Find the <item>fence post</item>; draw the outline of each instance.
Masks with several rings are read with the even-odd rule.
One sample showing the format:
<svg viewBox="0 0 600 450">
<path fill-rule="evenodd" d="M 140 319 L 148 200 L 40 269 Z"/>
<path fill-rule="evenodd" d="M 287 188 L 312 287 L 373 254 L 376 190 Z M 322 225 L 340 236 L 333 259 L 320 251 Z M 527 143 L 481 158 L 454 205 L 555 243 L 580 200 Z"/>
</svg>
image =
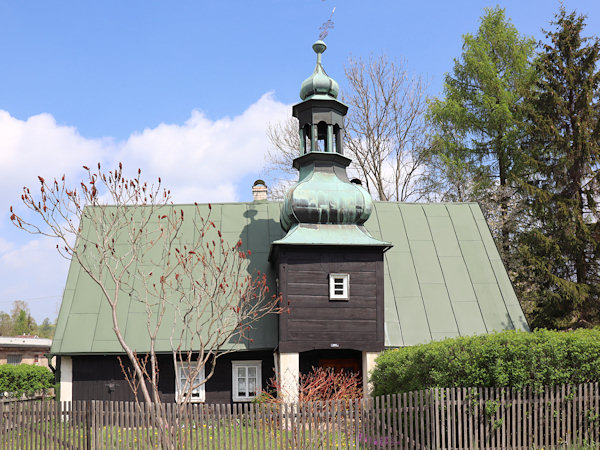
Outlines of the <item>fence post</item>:
<svg viewBox="0 0 600 450">
<path fill-rule="evenodd" d="M 85 407 L 84 421 L 83 425 L 85 434 L 85 446 L 86 450 L 91 450 L 91 432 L 90 428 L 91 424 L 91 410 L 90 401 L 84 401 L 83 403 Z"/>
</svg>

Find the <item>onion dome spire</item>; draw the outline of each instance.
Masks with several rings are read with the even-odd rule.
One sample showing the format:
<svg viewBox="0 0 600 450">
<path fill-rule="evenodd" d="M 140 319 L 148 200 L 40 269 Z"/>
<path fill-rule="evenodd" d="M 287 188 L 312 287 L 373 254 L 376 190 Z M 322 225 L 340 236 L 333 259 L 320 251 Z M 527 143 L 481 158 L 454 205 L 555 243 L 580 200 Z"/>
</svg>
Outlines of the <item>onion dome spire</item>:
<svg viewBox="0 0 600 450">
<path fill-rule="evenodd" d="M 372 214 L 373 202 L 368 191 L 361 186 L 350 181 L 346 171 L 352 160 L 343 155 L 344 119 L 349 107 L 337 99 L 339 85 L 325 73 L 321 61 L 326 45 L 321 39 L 311 46 L 317 55 L 317 63 L 313 74 L 302 83 L 300 95 L 303 101 L 293 106 L 292 115 L 298 119 L 300 142 L 300 156 L 294 159 L 293 166 L 299 173 L 298 181 L 290 187 L 286 194 L 280 213 L 280 223 L 287 236 L 272 243 L 272 250 L 287 245 L 326 245 L 391 247 L 390 243 L 377 240 L 366 231 L 364 224 Z"/>
<path fill-rule="evenodd" d="M 287 231 L 296 224 L 306 224 L 360 226 L 369 218 L 372 210 L 372 200 L 369 194 L 364 188 L 349 181 L 346 170 L 351 160 L 343 155 L 344 116 L 349 108 L 338 100 L 339 85 L 324 72 L 321 60 L 326 47 L 323 41 L 319 40 L 311 46 L 317 55 L 317 63 L 313 74 L 302 83 L 300 95 L 303 101 L 293 107 L 293 115 L 298 118 L 300 139 L 300 156 L 294 160 L 293 165 L 299 172 L 299 180 L 287 192 L 281 212 L 281 226 Z"/>
<path fill-rule="evenodd" d="M 302 82 L 300 93 L 301 100 L 305 100 L 313 98 L 330 98 L 337 99 L 339 91 L 339 85 L 335 80 L 327 75 L 322 65 L 322 55 L 328 46 L 321 40 L 319 40 L 314 43 L 312 47 L 317 55 L 317 61 L 315 69 L 312 75 Z"/>
</svg>

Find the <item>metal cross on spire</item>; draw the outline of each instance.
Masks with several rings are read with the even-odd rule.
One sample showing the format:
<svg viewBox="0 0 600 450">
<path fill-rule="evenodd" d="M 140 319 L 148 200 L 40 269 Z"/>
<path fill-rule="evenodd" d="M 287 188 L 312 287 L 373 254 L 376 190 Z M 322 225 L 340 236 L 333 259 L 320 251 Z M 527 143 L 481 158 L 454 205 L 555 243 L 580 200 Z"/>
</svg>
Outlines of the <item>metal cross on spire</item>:
<svg viewBox="0 0 600 450">
<path fill-rule="evenodd" d="M 336 8 L 334 7 L 332 11 L 330 16 L 327 21 L 323 23 L 319 29 L 321 32 L 319 36 L 319 40 L 324 40 L 327 36 L 329 32 L 329 30 L 334 28 L 334 23 L 332 19 L 334 13 Z"/>
</svg>

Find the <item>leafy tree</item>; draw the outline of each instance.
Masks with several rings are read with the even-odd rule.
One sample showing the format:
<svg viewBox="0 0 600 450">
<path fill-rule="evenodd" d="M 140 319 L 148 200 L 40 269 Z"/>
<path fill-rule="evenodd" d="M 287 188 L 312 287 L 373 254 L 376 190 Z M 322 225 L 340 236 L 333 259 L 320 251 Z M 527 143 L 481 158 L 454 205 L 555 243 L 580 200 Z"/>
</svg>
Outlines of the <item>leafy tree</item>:
<svg viewBox="0 0 600 450">
<path fill-rule="evenodd" d="M 45 318 L 41 324 L 37 325 L 35 320 L 31 315 L 27 302 L 20 300 L 13 302 L 10 314 L 0 310 L 0 336 L 16 336 L 26 334 L 36 335 L 42 338 L 53 338 L 56 325 L 49 318 Z"/>
<path fill-rule="evenodd" d="M 53 338 L 56 326 L 56 323 L 52 323 L 49 318 L 45 318 L 42 323 L 38 326 L 35 334 L 36 334 L 41 338 Z"/>
<path fill-rule="evenodd" d="M 0 311 L 0 336 L 11 336 L 12 334 L 13 326 L 13 322 L 11 316 L 7 313 L 3 311 Z"/>
<path fill-rule="evenodd" d="M 526 154 L 530 174 L 525 185 L 531 213 L 528 231 L 521 236 L 519 250 L 527 269 L 518 279 L 523 299 L 534 314 L 533 325 L 557 327 L 587 326 L 600 323 L 600 211 L 598 205 L 600 198 L 600 72 L 598 68 L 600 45 L 599 39 L 582 37 L 586 18 L 573 12 L 568 14 L 562 6 L 554 19 L 554 31 L 546 32 L 547 42 L 541 45 L 541 52 L 536 62 L 539 78 L 528 99 L 529 140 Z"/>
<path fill-rule="evenodd" d="M 11 310 L 10 323 L 11 326 L 9 335 L 13 336 L 33 334 L 37 330 L 37 325 L 30 312 L 27 302 L 21 300 L 17 300 L 13 302 Z"/>
<path fill-rule="evenodd" d="M 13 324 L 13 335 L 28 335 L 32 333 L 35 329 L 35 322 L 33 318 L 24 310 L 19 310 Z"/>
<path fill-rule="evenodd" d="M 485 204 L 489 216 L 498 225 L 492 228 L 500 242 L 504 258 L 508 255 L 511 235 L 515 227 L 511 213 L 516 205 L 510 203 L 515 197 L 516 186 L 513 180 L 519 177 L 522 166 L 519 157 L 520 144 L 523 136 L 522 111 L 523 94 L 536 77 L 530 62 L 535 46 L 531 38 L 521 36 L 513 24 L 506 18 L 504 9 L 486 9 L 477 33 L 464 35 L 463 51 L 460 60 L 455 60 L 453 72 L 445 76 L 444 98 L 431 101 L 429 114 L 436 128 L 437 155 L 431 191 L 438 192 L 441 200 L 459 201 L 493 199 Z"/>
</svg>

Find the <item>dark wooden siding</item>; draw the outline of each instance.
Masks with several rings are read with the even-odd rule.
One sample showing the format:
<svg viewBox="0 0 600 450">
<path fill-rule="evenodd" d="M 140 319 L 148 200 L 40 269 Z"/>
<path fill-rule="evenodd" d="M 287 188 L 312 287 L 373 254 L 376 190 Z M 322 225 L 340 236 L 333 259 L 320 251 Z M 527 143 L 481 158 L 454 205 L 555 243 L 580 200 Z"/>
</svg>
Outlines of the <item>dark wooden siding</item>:
<svg viewBox="0 0 600 450">
<path fill-rule="evenodd" d="M 84 356 L 73 356 L 73 400 L 114 400 L 131 401 L 135 400 L 133 393 L 123 374 L 116 355 L 86 355 Z M 205 390 L 207 403 L 232 403 L 232 361 L 245 360 L 261 360 L 262 384 L 263 389 L 266 387 L 268 380 L 274 376 L 274 364 L 272 351 L 258 351 L 254 352 L 241 352 L 224 355 L 218 358 L 214 375 L 206 384 Z M 159 389 L 162 401 L 175 402 L 175 374 L 172 361 L 172 355 L 168 355 L 159 355 L 159 366 L 160 370 Z M 128 358 L 122 355 L 121 359 L 124 363 Z"/>
<path fill-rule="evenodd" d="M 347 247 L 343 248 L 308 246 L 303 248 L 281 248 L 279 255 L 279 281 L 285 304 L 289 303 L 290 312 L 280 315 L 279 350 L 283 352 L 301 352 L 316 349 L 331 349 L 334 344 L 340 349 L 352 349 L 364 351 L 379 351 L 383 349 L 384 340 L 383 325 L 383 256 L 381 248 Z M 349 301 L 329 300 L 329 273 L 348 273 L 350 277 L 350 297 Z"/>
<path fill-rule="evenodd" d="M 85 356 L 72 356 L 73 366 L 73 400 L 99 400 L 132 401 L 136 400 L 133 393 L 122 372 L 117 356 L 113 355 L 85 355 Z M 173 402 L 175 398 L 175 381 L 171 355 L 159 355 L 159 365 L 160 369 L 159 388 L 161 399 L 166 402 Z M 127 362 L 127 355 L 122 355 L 121 359 L 128 369 L 130 366 Z M 141 393 L 137 398 L 142 399 Z"/>
</svg>

